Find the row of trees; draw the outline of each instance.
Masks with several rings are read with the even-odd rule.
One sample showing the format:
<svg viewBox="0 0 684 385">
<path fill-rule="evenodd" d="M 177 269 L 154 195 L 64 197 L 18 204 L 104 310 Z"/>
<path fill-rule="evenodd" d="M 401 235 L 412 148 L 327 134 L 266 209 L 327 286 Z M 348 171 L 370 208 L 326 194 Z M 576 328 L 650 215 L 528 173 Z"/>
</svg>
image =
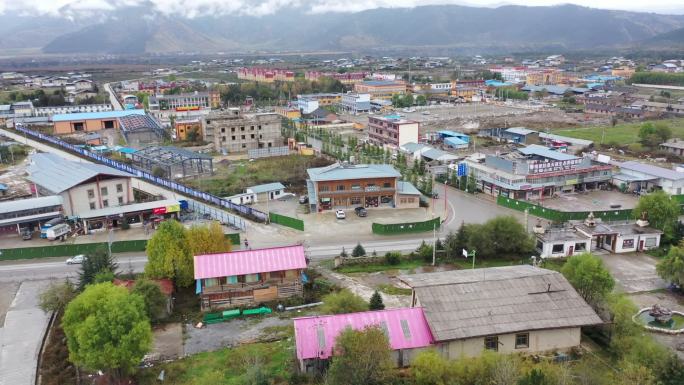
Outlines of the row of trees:
<svg viewBox="0 0 684 385">
<path fill-rule="evenodd" d="M 632 83 L 637 83 L 652 84 L 663 85 L 684 86 L 684 74 L 676 73 L 648 72 L 636 72 L 630 77 L 629 82 Z"/>
<path fill-rule="evenodd" d="M 279 100 L 286 100 L 300 94 L 335 92 L 344 92 L 346 87 L 338 80 L 327 77 L 323 77 L 316 81 L 312 81 L 302 78 L 298 78 L 293 82 L 275 82 L 271 83 L 249 82 L 228 85 L 221 91 L 222 101 L 235 105 L 244 103 L 247 97 L 251 97 L 257 102 Z"/>
<path fill-rule="evenodd" d="M 427 105 L 427 98 L 423 95 L 418 95 L 414 98 L 413 94 L 408 94 L 401 95 L 397 94 L 393 95 L 391 100 L 392 104 L 395 108 L 400 108 L 411 107 L 415 105 L 419 106 L 423 106 Z"/>
<path fill-rule="evenodd" d="M 462 223 L 457 232 L 451 232 L 447 235 L 442 243 L 446 258 L 460 258 L 464 249 L 476 251 L 476 258 L 487 259 L 507 257 L 528 257 L 534 250 L 534 243 L 532 238 L 523 226 L 513 216 L 499 216 L 488 221 L 483 224 L 469 223 Z"/>
<path fill-rule="evenodd" d="M 524 91 L 520 91 L 514 87 L 497 87 L 494 92 L 494 96 L 500 99 L 506 100 L 510 99 L 515 100 L 526 100 L 529 98 L 529 94 Z"/>
</svg>

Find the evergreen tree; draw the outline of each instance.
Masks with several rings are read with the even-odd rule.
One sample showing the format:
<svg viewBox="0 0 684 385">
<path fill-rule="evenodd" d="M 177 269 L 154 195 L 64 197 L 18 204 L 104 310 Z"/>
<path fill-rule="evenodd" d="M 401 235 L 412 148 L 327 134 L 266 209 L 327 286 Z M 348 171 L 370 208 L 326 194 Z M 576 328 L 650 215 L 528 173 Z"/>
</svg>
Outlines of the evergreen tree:
<svg viewBox="0 0 684 385">
<path fill-rule="evenodd" d="M 370 310 L 382 310 L 386 307 L 385 306 L 383 302 L 382 297 L 378 291 L 376 290 L 370 298 L 369 307 Z"/>
<path fill-rule="evenodd" d="M 353 250 L 352 253 L 352 257 L 362 257 L 366 255 L 366 252 L 362 245 L 359 243 L 357 243 L 357 244 Z"/>
<path fill-rule="evenodd" d="M 78 286 L 79 290 L 84 290 L 87 285 L 95 283 L 97 275 L 104 272 L 116 273 L 118 267 L 109 253 L 104 247 L 98 247 L 95 251 L 89 254 L 84 259 L 79 274 L 79 282 Z"/>
</svg>

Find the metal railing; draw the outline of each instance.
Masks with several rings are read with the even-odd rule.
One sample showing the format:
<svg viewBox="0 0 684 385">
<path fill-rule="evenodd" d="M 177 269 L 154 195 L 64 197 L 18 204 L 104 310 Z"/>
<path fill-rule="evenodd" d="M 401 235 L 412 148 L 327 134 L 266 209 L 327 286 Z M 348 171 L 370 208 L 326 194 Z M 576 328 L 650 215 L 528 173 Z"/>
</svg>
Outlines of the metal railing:
<svg viewBox="0 0 684 385">
<path fill-rule="evenodd" d="M 264 223 L 268 221 L 268 215 L 263 212 L 244 205 L 237 204 L 209 193 L 191 188 L 180 183 L 160 177 L 155 176 L 148 172 L 129 165 L 94 153 L 84 148 L 66 142 L 58 138 L 28 129 L 22 126 L 17 126 L 16 130 L 32 137 L 58 146 L 75 153 L 118 170 L 129 173 L 136 177 L 174 191 L 220 207 L 234 211 L 236 214 L 252 220 Z"/>
</svg>

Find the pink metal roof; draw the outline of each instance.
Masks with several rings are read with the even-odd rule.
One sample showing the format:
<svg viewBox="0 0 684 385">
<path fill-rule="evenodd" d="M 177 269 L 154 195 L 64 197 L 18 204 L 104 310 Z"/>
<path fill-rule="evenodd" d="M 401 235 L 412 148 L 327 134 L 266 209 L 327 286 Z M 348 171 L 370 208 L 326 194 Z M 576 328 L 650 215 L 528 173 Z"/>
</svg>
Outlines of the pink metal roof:
<svg viewBox="0 0 684 385">
<path fill-rule="evenodd" d="M 336 337 L 347 327 L 359 330 L 371 325 L 377 325 L 387 332 L 391 348 L 395 350 L 426 347 L 432 344 L 433 338 L 422 308 L 397 308 L 378 311 L 374 311 L 344 314 L 295 318 L 294 323 L 297 355 L 298 359 L 327 358 L 331 356 Z"/>
<path fill-rule="evenodd" d="M 210 254 L 194 256 L 194 275 L 195 279 L 213 278 L 220 277 L 277 271 L 306 268 L 306 261 L 304 249 L 302 245 L 289 246 L 249 250 L 243 250 L 226 253 Z"/>
</svg>

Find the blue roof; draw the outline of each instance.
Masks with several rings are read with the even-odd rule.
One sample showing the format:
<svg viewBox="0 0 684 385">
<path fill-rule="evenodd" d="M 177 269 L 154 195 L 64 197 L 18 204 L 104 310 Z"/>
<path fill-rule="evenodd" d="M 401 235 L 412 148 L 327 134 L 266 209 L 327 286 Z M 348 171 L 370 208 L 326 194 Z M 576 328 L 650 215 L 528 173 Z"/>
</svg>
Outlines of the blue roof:
<svg viewBox="0 0 684 385">
<path fill-rule="evenodd" d="M 448 137 L 444 139 L 444 143 L 451 146 L 456 147 L 467 146 L 468 144 L 469 143 L 457 137 Z"/>
<path fill-rule="evenodd" d="M 508 82 L 503 82 L 496 80 L 490 79 L 492 80 L 486 80 L 485 83 L 486 86 L 498 87 L 509 86 L 513 85 L 512 83 Z"/>
<path fill-rule="evenodd" d="M 8 188 L 9 187 L 5 184 L 0 183 L 0 190 L 7 190 Z"/>
<path fill-rule="evenodd" d="M 542 157 L 560 161 L 578 159 L 576 156 L 552 150 L 544 146 L 532 144 L 524 148 L 519 149 L 518 151 L 525 155 L 536 155 Z"/>
<path fill-rule="evenodd" d="M 315 182 L 322 181 L 330 181 L 356 179 L 383 178 L 398 177 L 402 175 L 390 165 L 382 164 L 348 165 L 343 165 L 336 163 L 329 166 L 318 168 L 311 168 L 307 170 L 310 180 Z"/>
<path fill-rule="evenodd" d="M 398 85 L 402 85 L 402 84 L 395 81 L 385 80 L 377 80 L 373 81 L 365 81 L 361 83 L 365 85 L 377 86 L 381 86 Z"/>
<path fill-rule="evenodd" d="M 114 150 L 120 153 L 128 154 L 132 154 L 138 151 L 137 149 L 126 147 L 122 147 L 118 146 L 114 148 Z"/>
<path fill-rule="evenodd" d="M 409 182 L 405 181 L 398 181 L 397 184 L 397 192 L 398 194 L 407 195 L 422 195 L 421 193 L 414 185 Z"/>
<path fill-rule="evenodd" d="M 249 190 L 253 193 L 257 194 L 285 189 L 285 187 L 282 183 L 278 182 L 272 182 L 274 183 L 270 183 L 252 186 L 247 188 L 246 190 Z"/>
<path fill-rule="evenodd" d="M 80 120 L 99 119 L 106 119 L 108 118 L 113 119 L 130 115 L 145 115 L 145 111 L 142 109 L 137 109 L 133 110 L 116 110 L 112 111 L 92 112 L 81 113 L 63 114 L 59 114 L 53 115 L 52 120 L 53 122 L 68 121 Z"/>
<path fill-rule="evenodd" d="M 465 142 L 469 142 L 469 136 L 463 133 L 453 131 L 449 130 L 440 130 L 442 131 L 437 131 L 438 134 L 443 137 L 454 137 L 459 138 Z"/>
</svg>

